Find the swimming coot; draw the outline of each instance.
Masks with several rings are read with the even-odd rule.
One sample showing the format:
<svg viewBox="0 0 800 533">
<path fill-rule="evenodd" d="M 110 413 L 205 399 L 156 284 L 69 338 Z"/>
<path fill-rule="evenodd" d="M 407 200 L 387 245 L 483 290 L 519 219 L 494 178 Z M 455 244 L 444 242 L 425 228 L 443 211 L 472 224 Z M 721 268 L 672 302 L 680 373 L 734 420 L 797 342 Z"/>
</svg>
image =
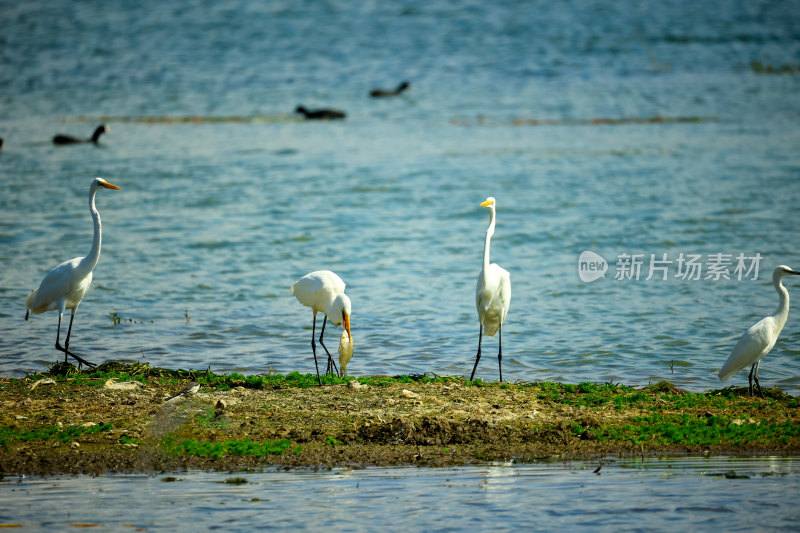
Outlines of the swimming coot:
<svg viewBox="0 0 800 533">
<path fill-rule="evenodd" d="M 61 134 L 54 136 L 52 142 L 55 144 L 71 144 L 91 142 L 91 143 L 98 144 L 99 138 L 103 133 L 110 133 L 110 128 L 103 124 L 98 126 L 95 130 L 91 138 L 87 139 L 82 139 L 67 135 Z"/>
<path fill-rule="evenodd" d="M 385 98 L 397 96 L 410 88 L 410 82 L 405 81 L 400 83 L 396 89 L 392 90 L 376 89 L 372 89 L 370 92 L 370 96 L 374 98 Z"/>
<path fill-rule="evenodd" d="M 334 109 L 325 109 L 307 110 L 304 106 L 300 105 L 296 107 L 295 113 L 303 114 L 306 119 L 318 119 L 316 120 L 325 119 L 343 119 L 346 117 L 346 113 L 342 111 Z"/>
</svg>

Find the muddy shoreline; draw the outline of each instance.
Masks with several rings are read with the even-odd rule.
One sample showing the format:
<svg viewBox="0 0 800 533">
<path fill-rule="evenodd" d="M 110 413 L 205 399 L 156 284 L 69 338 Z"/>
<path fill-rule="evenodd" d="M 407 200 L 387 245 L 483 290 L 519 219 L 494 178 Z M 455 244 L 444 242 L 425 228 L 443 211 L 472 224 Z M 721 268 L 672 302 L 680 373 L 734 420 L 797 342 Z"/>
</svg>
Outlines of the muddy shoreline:
<svg viewBox="0 0 800 533">
<path fill-rule="evenodd" d="M 322 387 L 308 386 L 312 376 L 206 376 L 198 393 L 166 402 L 165 398 L 181 390 L 187 379 L 178 373 L 157 376 L 94 372 L 87 374 L 29 376 L 24 379 L 0 378 L 0 472 L 5 475 L 128 472 L 159 473 L 193 468 L 231 471 L 272 467 L 325 468 L 337 466 L 408 465 L 446 466 L 502 461 L 527 462 L 591 457 L 702 454 L 800 454 L 800 411 L 797 400 L 775 389 L 765 390 L 766 398 L 750 397 L 745 389 L 728 388 L 701 394 L 683 392 L 666 383 L 640 389 L 609 384 L 501 383 L 472 382 L 457 378 L 362 377 L 349 383 L 333 378 Z"/>
</svg>

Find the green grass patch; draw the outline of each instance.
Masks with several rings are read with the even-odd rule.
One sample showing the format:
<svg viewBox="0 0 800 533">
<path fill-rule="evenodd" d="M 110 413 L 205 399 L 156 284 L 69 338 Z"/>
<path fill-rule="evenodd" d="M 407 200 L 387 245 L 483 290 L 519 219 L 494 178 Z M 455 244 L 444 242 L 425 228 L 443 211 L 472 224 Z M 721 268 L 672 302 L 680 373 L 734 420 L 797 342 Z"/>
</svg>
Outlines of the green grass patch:
<svg viewBox="0 0 800 533">
<path fill-rule="evenodd" d="M 731 387 L 699 393 L 690 393 L 679 389 L 666 380 L 637 389 L 623 384 L 585 382 L 576 384 L 549 382 L 485 382 L 479 378 L 472 381 L 459 376 L 440 376 L 432 373 L 389 376 L 367 376 L 343 379 L 329 375 L 321 376 L 322 385 L 343 385 L 354 379 L 363 384 L 378 387 L 400 384 L 445 383 L 468 387 L 491 388 L 507 391 L 522 391 L 535 394 L 538 399 L 548 402 L 593 408 L 610 406 L 617 410 L 636 408 L 653 411 L 727 408 L 764 409 L 764 401 L 749 396 L 746 388 Z M 30 375 L 29 379 L 52 377 L 59 381 L 65 380 L 89 386 L 102 386 L 108 378 L 115 377 L 123 381 L 142 381 L 153 380 L 162 385 L 175 385 L 183 383 L 192 378 L 200 382 L 206 391 L 226 391 L 237 387 L 272 390 L 319 387 L 316 374 L 304 373 L 244 375 L 240 373 L 216 374 L 209 369 L 195 370 L 152 368 L 148 363 L 109 361 L 93 369 L 80 370 L 68 363 L 56 363 L 48 373 Z M 798 400 L 774 387 L 764 390 L 767 401 L 796 408 Z M 14 380 L 9 380 L 8 386 L 18 386 Z"/>
<path fill-rule="evenodd" d="M 34 373 L 26 376 L 30 379 L 39 379 L 44 377 L 59 378 L 69 378 L 78 383 L 87 383 L 91 380 L 109 379 L 113 377 L 125 381 L 137 380 L 144 381 L 149 378 L 166 378 L 174 382 L 186 381 L 194 372 L 180 369 L 176 370 L 150 367 L 149 363 L 135 362 L 125 362 L 112 360 L 103 363 L 94 368 L 81 369 L 69 362 L 57 362 L 48 367 L 48 372 Z M 197 373 L 210 372 L 206 370 Z"/>
<path fill-rule="evenodd" d="M 741 412 L 771 408 L 781 405 L 796 405 L 797 400 L 775 388 L 765 391 L 766 399 L 754 398 L 745 393 L 746 389 L 710 391 L 703 393 L 691 393 L 678 389 L 668 382 L 664 381 L 638 389 L 620 384 L 604 384 L 590 383 L 568 384 L 545 382 L 522 385 L 523 389 L 536 394 L 538 399 L 548 402 L 593 408 L 604 406 L 610 406 L 617 410 L 640 409 L 658 412 L 669 410 L 712 410 L 729 409 Z"/>
<path fill-rule="evenodd" d="M 65 428 L 53 427 L 43 428 L 39 428 L 32 430 L 15 430 L 8 426 L 0 427 L 0 445 L 7 448 L 11 442 L 16 441 L 23 442 L 27 442 L 40 440 L 47 441 L 51 440 L 57 442 L 69 442 L 82 435 L 93 434 L 112 430 L 111 424 L 105 423 L 89 427 L 77 426 Z"/>
<path fill-rule="evenodd" d="M 175 455 L 207 457 L 218 459 L 227 456 L 245 456 L 264 457 L 268 455 L 282 455 L 291 445 L 291 441 L 284 439 L 259 443 L 253 441 L 249 439 L 243 440 L 229 440 L 218 442 L 199 441 L 195 439 L 184 439 L 177 441 L 171 436 L 162 441 L 163 448 L 169 453 Z"/>
<path fill-rule="evenodd" d="M 199 427 L 220 429 L 224 427 L 225 423 L 224 419 L 216 416 L 215 408 L 213 406 L 203 409 L 195 415 L 195 420 Z"/>
<path fill-rule="evenodd" d="M 800 425 L 791 424 L 791 421 L 778 422 L 762 420 L 758 423 L 734 423 L 730 418 L 723 416 L 698 416 L 686 414 L 670 415 L 653 414 L 651 415 L 631 418 L 631 422 L 620 427 L 602 427 L 597 430 L 598 440 L 618 440 L 629 441 L 634 444 L 684 444 L 690 446 L 705 446 L 725 444 L 732 445 L 745 445 L 749 443 L 766 442 L 788 443 L 789 438 L 800 435 Z"/>
</svg>

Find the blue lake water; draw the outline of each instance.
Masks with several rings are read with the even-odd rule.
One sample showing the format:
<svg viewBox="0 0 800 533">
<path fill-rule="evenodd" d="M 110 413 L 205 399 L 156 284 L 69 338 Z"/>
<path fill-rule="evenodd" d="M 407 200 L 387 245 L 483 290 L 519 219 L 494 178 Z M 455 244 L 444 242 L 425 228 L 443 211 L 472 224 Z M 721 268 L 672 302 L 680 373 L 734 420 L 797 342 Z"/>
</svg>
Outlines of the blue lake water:
<svg viewBox="0 0 800 533">
<path fill-rule="evenodd" d="M 8 477 L 0 484 L 0 524 L 16 524 L 40 530 L 61 530 L 82 525 L 97 530 L 191 531 L 206 530 L 245 531 L 265 530 L 402 531 L 506 531 L 514 529 L 549 531 L 783 531 L 797 528 L 796 496 L 800 487 L 797 458 L 764 457 L 760 458 L 715 457 L 606 462 L 598 474 L 594 473 L 599 461 L 556 464 L 511 465 L 505 464 L 452 468 L 381 468 L 249 473 L 184 472 L 170 476 L 127 475 L 30 478 Z M 248 483 L 235 485 L 224 481 L 237 477 L 246 479 Z"/>
<path fill-rule="evenodd" d="M 71 346 L 90 360 L 135 359 L 173 368 L 210 368 L 216 372 L 311 372 L 310 311 L 295 300 L 289 286 L 308 271 L 325 268 L 341 274 L 353 304 L 354 355 L 350 375 L 418 373 L 469 374 L 479 336 L 474 294 L 489 213 L 478 205 L 489 195 L 497 197 L 498 216 L 491 258 L 512 273 L 513 298 L 503 334 L 504 378 L 525 380 L 610 381 L 639 385 L 664 378 L 693 391 L 720 386 L 715 374 L 745 328 L 778 305 L 769 274 L 778 263 L 798 267 L 796 211 L 800 198 L 800 75 L 759 73 L 753 64 L 791 70 L 800 65 L 800 10 L 797 2 L 554 2 L 450 2 L 442 0 L 395 3 L 303 2 L 3 2 L 0 134 L 5 140 L 0 164 L 0 373 L 20 376 L 60 359 L 53 347 L 57 319 L 53 312 L 24 321 L 24 297 L 53 265 L 89 251 L 92 228 L 86 198 L 91 177 L 103 176 L 123 189 L 97 193 L 105 240 L 93 287 L 76 316 Z M 800 393 L 800 320 L 794 310 L 778 343 L 761 368 L 761 383 Z M 712 255 L 729 254 L 731 280 L 675 278 L 679 254 L 699 254 L 706 267 Z M 49 138 L 61 132 L 87 136 L 101 120 L 111 127 L 99 146 L 54 147 Z M 605 278 L 587 284 L 578 277 L 578 256 L 589 249 L 610 262 Z M 291 111 L 300 104 L 345 109 L 346 121 L 300 122 Z M 615 280 L 620 254 L 644 254 L 641 279 Z M 738 254 L 761 255 L 759 278 L 737 280 L 733 272 Z M 374 101 L 366 95 L 373 86 L 391 87 L 407 78 L 413 89 L 401 98 Z M 478 377 L 497 380 L 496 339 L 487 339 Z M 667 278 L 648 278 L 651 254 L 669 260 Z M 786 279 L 790 292 L 800 292 L 798 281 Z"/>
</svg>

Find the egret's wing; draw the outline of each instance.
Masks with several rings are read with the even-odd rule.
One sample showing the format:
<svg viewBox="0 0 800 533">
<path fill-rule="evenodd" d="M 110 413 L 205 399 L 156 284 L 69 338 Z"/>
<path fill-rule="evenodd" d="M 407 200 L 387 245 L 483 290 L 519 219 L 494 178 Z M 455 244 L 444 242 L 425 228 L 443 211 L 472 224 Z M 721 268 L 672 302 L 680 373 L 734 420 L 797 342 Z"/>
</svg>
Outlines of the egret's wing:
<svg viewBox="0 0 800 533">
<path fill-rule="evenodd" d="M 500 288 L 498 296 L 503 310 L 501 321 L 504 321 L 510 307 L 511 293 L 510 273 L 498 266 L 501 274 L 500 283 Z"/>
<path fill-rule="evenodd" d="M 33 305 L 34 312 L 40 312 L 39 309 L 43 307 L 47 307 L 68 295 L 72 290 L 75 283 L 81 281 L 74 279 L 75 269 L 82 258 L 77 258 L 63 262 L 55 267 L 45 275 L 37 290 Z"/>
<path fill-rule="evenodd" d="M 345 282 L 336 274 L 330 271 L 323 271 L 327 274 L 324 280 L 325 287 L 330 287 L 334 294 L 343 294 L 345 290 L 346 286 Z"/>
<path fill-rule="evenodd" d="M 499 280 L 493 275 L 494 273 L 491 268 L 485 275 L 482 271 L 478 278 L 476 289 L 476 304 L 479 314 L 487 312 L 493 307 L 493 303 L 499 291 Z"/>
<path fill-rule="evenodd" d="M 485 275 L 479 275 L 476 293 L 476 305 L 481 323 L 485 326 L 487 335 L 493 336 L 504 319 L 509 307 L 511 294 L 510 287 L 510 274 L 496 264 L 491 264 Z"/>
<path fill-rule="evenodd" d="M 774 319 L 770 316 L 761 320 L 749 328 L 740 339 L 727 360 L 720 370 L 718 376 L 721 381 L 725 381 L 742 369 L 757 362 L 773 347 L 775 342 L 774 327 Z"/>
<path fill-rule="evenodd" d="M 293 292 L 300 298 L 301 296 L 314 294 L 312 293 L 321 288 L 321 280 L 309 274 L 307 274 L 296 281 L 292 288 Z"/>
<path fill-rule="evenodd" d="M 318 311 L 324 311 L 325 302 L 331 299 L 332 295 L 344 293 L 345 284 L 338 275 L 330 271 L 315 271 L 304 276 L 295 283 L 292 288 L 295 295 L 300 302 L 304 305 L 314 308 Z"/>
</svg>

